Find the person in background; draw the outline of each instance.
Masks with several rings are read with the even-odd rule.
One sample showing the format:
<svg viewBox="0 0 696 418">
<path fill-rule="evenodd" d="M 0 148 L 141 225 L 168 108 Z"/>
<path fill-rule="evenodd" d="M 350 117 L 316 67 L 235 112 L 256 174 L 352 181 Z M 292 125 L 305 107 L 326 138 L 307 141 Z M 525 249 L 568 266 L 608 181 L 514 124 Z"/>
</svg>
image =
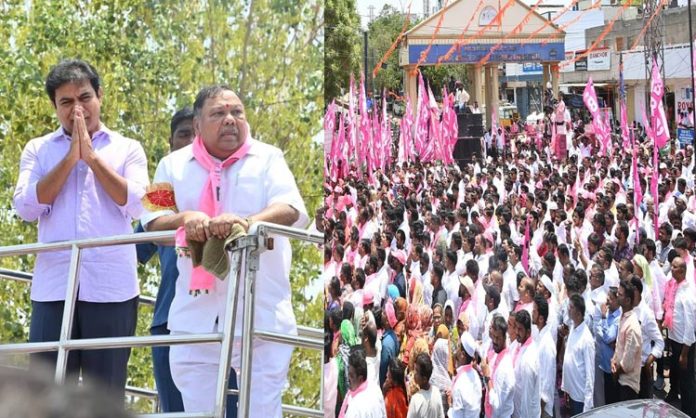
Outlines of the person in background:
<svg viewBox="0 0 696 418">
<path fill-rule="evenodd" d="M 156 252 L 160 262 L 160 284 L 158 289 L 150 331 L 151 335 L 166 335 L 170 333 L 167 327 L 169 311 L 175 290 L 176 282 L 179 273 L 176 266 L 177 258 L 174 246 L 170 245 L 156 245 L 152 243 L 142 243 L 136 245 L 138 263 L 146 264 Z M 180 393 L 173 381 L 169 363 L 169 346 L 152 346 L 152 357 L 154 376 L 160 404 L 162 412 L 183 412 L 184 408 Z M 170 152 L 174 152 L 190 144 L 194 137 L 193 121 L 194 113 L 190 107 L 184 107 L 175 113 L 170 122 L 170 135 L 169 140 Z M 134 232 L 139 233 L 144 231 L 139 222 Z M 237 402 L 228 402 L 228 407 L 235 404 Z M 230 378 L 230 382 L 236 379 Z M 231 411 L 227 411 L 229 417 Z"/>
</svg>

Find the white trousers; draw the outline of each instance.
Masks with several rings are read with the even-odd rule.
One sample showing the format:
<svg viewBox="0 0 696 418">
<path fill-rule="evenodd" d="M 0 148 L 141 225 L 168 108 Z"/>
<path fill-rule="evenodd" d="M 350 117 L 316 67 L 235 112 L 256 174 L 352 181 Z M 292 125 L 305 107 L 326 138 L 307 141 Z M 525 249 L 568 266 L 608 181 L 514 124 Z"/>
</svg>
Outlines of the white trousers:
<svg viewBox="0 0 696 418">
<path fill-rule="evenodd" d="M 215 405 L 215 391 L 219 366 L 220 348 L 219 342 L 210 344 L 176 345 L 170 347 L 170 364 L 173 380 L 181 393 L 186 412 L 212 412 Z M 273 343 L 255 339 L 253 343 L 253 352 L 249 410 L 248 417 L 282 418 L 281 393 L 286 384 L 293 347 L 283 344 Z M 239 353 L 236 345 L 233 351 L 233 364 L 238 364 Z M 240 376 L 239 369 L 236 376 Z"/>
</svg>

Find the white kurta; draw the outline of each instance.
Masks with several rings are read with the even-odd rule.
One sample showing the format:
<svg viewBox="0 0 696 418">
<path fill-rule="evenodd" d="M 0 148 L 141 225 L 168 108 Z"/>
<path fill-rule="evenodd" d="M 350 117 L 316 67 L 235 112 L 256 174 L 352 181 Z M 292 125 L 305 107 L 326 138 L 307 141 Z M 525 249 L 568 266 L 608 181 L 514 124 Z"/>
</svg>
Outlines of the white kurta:
<svg viewBox="0 0 696 418">
<path fill-rule="evenodd" d="M 352 398 L 347 400 L 349 403 L 345 412 L 345 418 L 386 418 L 386 409 L 383 395 L 377 384 L 377 386 L 368 383 L 367 389 L 359 393 Z"/>
<path fill-rule="evenodd" d="M 556 384 L 556 343 L 549 325 L 547 325 L 539 332 L 538 339 L 539 374 L 540 396 L 540 400 L 545 403 L 545 410 L 548 415 L 553 416 L 553 410 Z"/>
<path fill-rule="evenodd" d="M 457 369 L 457 373 L 453 381 L 452 392 L 452 404 L 447 415 L 450 418 L 478 418 L 480 414 L 482 390 L 482 385 L 480 377 L 476 371 L 469 365 L 465 366 L 461 366 Z"/>
<path fill-rule="evenodd" d="M 541 413 L 539 356 L 538 349 L 536 342 L 533 342 L 526 346 L 522 345 L 519 349 L 520 351 L 517 355 L 517 362 L 514 364 L 516 385 L 514 393 L 514 403 L 515 409 L 512 417 L 522 417 L 527 418 L 540 417 Z"/>
<path fill-rule="evenodd" d="M 284 159 L 282 151 L 270 145 L 251 139 L 251 146 L 246 156 L 222 172 L 220 196 L 221 212 L 234 214 L 243 217 L 255 214 L 275 203 L 285 203 L 298 210 L 300 217 L 293 227 L 304 227 L 308 221 L 307 212 L 293 176 Z M 275 236 L 274 250 L 261 253 L 256 279 L 255 329 L 296 334 L 296 323 L 292 306 L 289 277 L 292 254 L 289 239 Z M 213 332 L 224 317 L 227 305 L 227 291 L 231 278 L 216 281 L 212 291 L 194 297 L 189 292 L 192 264 L 190 258 L 180 257 L 177 263 L 179 274 L 168 320 L 168 328 L 176 334 Z M 281 416 L 281 392 L 286 380 L 292 349 L 276 343 L 268 343 L 255 340 L 252 373 L 250 416 Z M 194 158 L 191 144 L 164 157 L 159 164 L 155 174 L 154 183 L 170 183 L 173 188 L 178 211 L 198 210 L 200 196 L 209 174 Z M 195 380 L 205 379 L 195 367 L 188 367 L 197 363 L 216 366 L 205 368 L 211 371 L 209 379 L 215 382 L 219 357 L 219 343 L 206 345 L 186 346 L 172 346 L 170 353 L 173 375 L 177 381 L 177 373 L 192 369 L 198 376 L 194 379 L 181 375 L 177 384 L 182 393 L 187 412 L 209 404 L 212 411 L 213 393 L 205 393 Z M 236 319 L 232 366 L 239 369 L 243 304 L 239 302 Z M 175 213 L 169 210 L 154 212 L 147 211 L 140 220 L 144 226 L 158 217 Z M 190 409 L 186 399 L 196 399 L 194 409 Z"/>
<path fill-rule="evenodd" d="M 496 368 L 493 378 L 493 387 L 489 394 L 489 401 L 492 406 L 492 418 L 506 418 L 511 416 L 514 411 L 514 393 L 516 384 L 515 375 L 512 362 L 512 353 L 508 351 Z"/>
</svg>

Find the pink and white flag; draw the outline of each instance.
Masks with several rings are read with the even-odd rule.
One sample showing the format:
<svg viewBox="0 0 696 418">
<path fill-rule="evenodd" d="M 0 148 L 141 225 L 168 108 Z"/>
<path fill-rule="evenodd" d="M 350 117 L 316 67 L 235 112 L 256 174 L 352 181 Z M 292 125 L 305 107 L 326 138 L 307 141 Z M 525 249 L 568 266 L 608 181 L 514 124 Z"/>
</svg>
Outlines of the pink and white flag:
<svg viewBox="0 0 696 418">
<path fill-rule="evenodd" d="M 602 117 L 599 107 L 599 105 L 593 83 L 592 79 L 590 76 L 583 93 L 583 100 L 593 119 L 592 123 L 595 134 L 599 140 L 600 144 L 600 155 L 606 155 L 610 144 L 611 137 Z"/>
<path fill-rule="evenodd" d="M 652 127 L 655 135 L 657 147 L 660 148 L 664 147 L 669 141 L 669 130 L 662 101 L 664 94 L 664 85 L 656 60 L 653 64 L 651 85 L 650 104 Z"/>
</svg>

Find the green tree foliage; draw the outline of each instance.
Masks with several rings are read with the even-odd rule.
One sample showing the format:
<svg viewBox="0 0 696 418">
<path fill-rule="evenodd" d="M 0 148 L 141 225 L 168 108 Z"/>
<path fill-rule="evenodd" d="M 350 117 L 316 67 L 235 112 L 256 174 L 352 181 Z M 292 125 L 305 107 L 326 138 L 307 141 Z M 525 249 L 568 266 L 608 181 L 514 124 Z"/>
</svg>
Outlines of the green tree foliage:
<svg viewBox="0 0 696 418">
<path fill-rule="evenodd" d="M 374 67 L 386 53 L 402 31 L 406 15 L 389 5 L 385 5 L 378 16 L 369 24 L 369 41 L 370 55 L 374 56 L 374 62 L 369 70 L 370 76 Z M 378 94 L 384 89 L 390 90 L 397 93 L 403 90 L 404 71 L 399 65 L 399 52 L 404 42 L 400 43 L 379 71 L 374 80 L 374 86 Z M 439 66 L 424 66 L 420 67 L 425 79 L 431 82 L 434 94 L 439 95 L 442 88 L 452 76 L 466 84 L 467 77 L 466 66 L 462 65 L 441 65 Z M 417 25 L 420 21 L 411 16 L 406 31 Z"/>
<path fill-rule="evenodd" d="M 247 108 L 247 115 L 255 137 L 283 149 L 311 214 L 320 205 L 322 177 L 321 165 L 322 149 L 311 139 L 319 133 L 323 99 L 323 5 L 321 1 L 247 0 L 241 2 L 126 0 L 113 1 L 99 0 L 84 1 L 64 0 L 38 1 L 10 0 L 0 3 L 0 133 L 0 220 L 3 232 L 0 246 L 37 242 L 36 225 L 24 223 L 14 215 L 11 205 L 21 151 L 28 140 L 48 133 L 59 127 L 53 109 L 43 89 L 46 73 L 62 58 L 80 57 L 91 62 L 102 75 L 104 94 L 101 118 L 107 126 L 141 142 L 148 156 L 151 175 L 159 161 L 168 151 L 169 119 L 176 109 L 193 102 L 196 92 L 205 84 L 226 83 L 238 91 Z M 295 243 L 292 277 L 293 299 L 299 323 L 318 327 L 322 325 L 322 291 L 309 286 L 318 276 L 321 258 L 315 247 Z M 27 339 L 30 304 L 27 284 L 0 280 L 0 342 L 21 342 Z M 321 367 L 318 355 L 295 351 L 290 382 L 294 389 L 285 393 L 285 402 L 316 407 Z M 134 350 L 129 369 L 129 385 L 154 388 L 149 350 Z M 158 270 L 155 264 L 140 268 L 143 293 L 154 295 L 158 281 Z M 0 267 L 32 271 L 33 256 L 0 259 Z M 141 307 L 137 334 L 147 335 L 152 309 Z M 134 408 L 141 410 L 151 407 L 142 403 Z"/>
<path fill-rule="evenodd" d="M 325 103 L 329 104 L 332 99 L 345 93 L 348 88 L 350 74 L 359 75 L 362 46 L 360 31 L 360 19 L 356 9 L 356 0 L 325 0 L 325 15 L 326 29 L 325 33 L 324 88 Z"/>
<path fill-rule="evenodd" d="M 375 66 L 390 48 L 394 41 L 400 34 L 404 24 L 405 16 L 393 7 L 389 5 L 385 5 L 378 16 L 369 24 L 368 44 L 375 61 L 368 70 L 371 78 Z M 402 88 L 403 76 L 403 71 L 399 65 L 399 56 L 400 44 L 381 67 L 377 75 L 374 79 L 374 86 L 377 92 L 381 92 L 384 88 L 398 93 Z M 409 23 L 407 30 L 415 26 L 416 22 L 412 20 Z"/>
</svg>

